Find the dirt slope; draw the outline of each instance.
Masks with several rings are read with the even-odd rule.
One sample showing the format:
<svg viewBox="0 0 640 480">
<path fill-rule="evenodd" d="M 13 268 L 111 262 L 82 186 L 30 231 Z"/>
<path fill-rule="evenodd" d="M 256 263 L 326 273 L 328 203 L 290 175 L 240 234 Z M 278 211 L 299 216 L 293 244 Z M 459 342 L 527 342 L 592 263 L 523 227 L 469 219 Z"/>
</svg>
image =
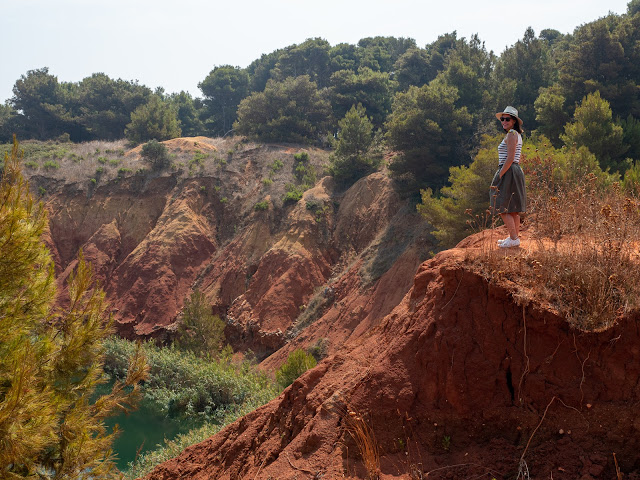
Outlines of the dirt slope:
<svg viewBox="0 0 640 480">
<path fill-rule="evenodd" d="M 470 269 L 466 259 L 477 253 L 483 239 L 480 234 L 420 265 L 410 290 L 380 324 L 365 334 L 347 341 L 338 351 L 301 377 L 275 400 L 233 424 L 211 438 L 184 451 L 180 456 L 156 468 L 146 479 L 282 479 L 367 477 L 358 448 L 349 432 L 359 417 L 372 427 L 381 457 L 381 478 L 517 478 L 519 468 L 527 469 L 532 478 L 575 479 L 615 479 L 614 451 L 625 478 L 640 478 L 640 422 L 636 413 L 640 392 L 639 311 L 604 332 L 586 333 L 572 330 L 564 320 L 540 304 L 517 305 L 507 287 L 490 283 Z"/>
</svg>

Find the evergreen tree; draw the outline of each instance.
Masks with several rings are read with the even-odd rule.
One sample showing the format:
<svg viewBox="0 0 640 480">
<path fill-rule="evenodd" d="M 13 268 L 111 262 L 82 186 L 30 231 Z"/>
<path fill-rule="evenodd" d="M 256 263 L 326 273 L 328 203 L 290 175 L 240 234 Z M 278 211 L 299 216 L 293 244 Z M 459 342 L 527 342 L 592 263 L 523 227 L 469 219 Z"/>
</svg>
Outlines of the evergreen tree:
<svg viewBox="0 0 640 480">
<path fill-rule="evenodd" d="M 4 105 L 0 105 L 0 142 L 10 142 L 14 134 L 16 134 L 21 127 L 20 123 L 21 117 L 8 101 Z"/>
<path fill-rule="evenodd" d="M 211 307 L 207 302 L 205 297 L 199 290 L 195 290 L 186 302 L 182 311 L 182 318 L 179 326 L 175 343 L 178 348 L 191 351 L 197 355 L 206 357 L 209 356 L 216 358 L 224 345 L 225 339 L 224 332 L 225 324 L 218 316 L 214 316 L 211 312 Z"/>
<path fill-rule="evenodd" d="M 161 141 L 167 140 L 181 136 L 181 129 L 178 121 L 176 108 L 170 102 L 166 101 L 158 94 L 154 94 L 147 104 L 142 105 L 135 110 L 131 115 L 131 121 L 127 126 L 125 130 L 126 137 L 133 143 L 138 144 L 153 139 Z"/>
<path fill-rule="evenodd" d="M 205 133 L 205 128 L 204 124 L 200 118 L 203 109 L 202 103 L 200 99 L 194 99 L 188 92 L 182 91 L 179 93 L 175 93 L 169 96 L 168 100 L 175 107 L 177 114 L 177 118 L 180 124 L 181 130 L 181 135 L 190 137 L 204 135 Z"/>
<path fill-rule="evenodd" d="M 216 66 L 198 86 L 202 91 L 204 96 L 202 118 L 208 131 L 215 135 L 221 136 L 229 132 L 237 118 L 237 110 L 240 103 L 249 93 L 249 77 L 246 70 L 228 65 Z"/>
<path fill-rule="evenodd" d="M 339 122 L 338 138 L 335 151 L 331 158 L 331 173 L 338 182 L 345 184 L 351 184 L 360 178 L 374 171 L 378 166 L 380 159 L 372 155 L 373 133 L 373 125 L 368 118 L 364 107 L 359 103 L 357 106 L 353 106 Z"/>
<path fill-rule="evenodd" d="M 67 104 L 76 122 L 83 127 L 84 131 L 75 135 L 69 132 L 73 141 L 83 141 L 99 139 L 106 140 L 114 140 L 123 138 L 127 125 L 131 120 L 131 116 L 134 111 L 148 102 L 152 94 L 149 88 L 140 84 L 119 79 L 115 80 L 103 73 L 95 73 L 76 84 L 68 85 L 70 93 Z"/>
<path fill-rule="evenodd" d="M 511 47 L 505 50 L 498 60 L 494 70 L 495 84 L 499 86 L 508 85 L 513 86 L 504 91 L 498 87 L 498 96 L 497 105 L 502 106 L 510 104 L 518 107 L 519 115 L 527 129 L 531 130 L 537 128 L 536 116 L 534 112 L 534 103 L 537 98 L 540 88 L 547 87 L 552 78 L 553 69 L 548 50 L 548 45 L 546 41 L 535 37 L 535 33 L 530 26 L 525 32 L 523 39 L 518 41 Z"/>
<path fill-rule="evenodd" d="M 417 47 L 414 39 L 408 38 L 384 37 L 378 36 L 376 37 L 369 37 L 359 40 L 357 52 L 360 67 L 367 67 L 374 71 L 387 72 L 391 72 L 395 63 L 408 49 Z"/>
<path fill-rule="evenodd" d="M 575 105 L 588 94 L 598 91 L 610 104 L 615 114 L 624 117 L 631 113 L 637 112 L 640 108 L 637 92 L 636 80 L 639 69 L 637 64 L 640 59 L 636 53 L 640 32 L 638 26 L 629 25 L 630 31 L 620 30 L 621 18 L 613 14 L 579 27 L 575 32 L 569 48 L 560 61 L 559 80 L 568 105 Z M 636 60 L 630 63 L 626 58 Z"/>
<path fill-rule="evenodd" d="M 346 70 L 357 71 L 359 64 L 359 59 L 357 53 L 356 54 L 357 49 L 356 45 L 345 43 L 341 43 L 336 45 L 329 50 L 330 64 L 330 69 L 331 73 L 341 70 Z"/>
<path fill-rule="evenodd" d="M 236 132 L 265 141 L 275 141 L 309 143 L 325 137 L 329 124 L 331 111 L 329 103 L 320 94 L 315 83 L 311 82 L 308 76 L 304 75 L 295 78 L 290 77 L 281 82 L 269 80 L 264 92 L 253 93 L 241 102 L 238 109 L 238 119 L 234 126 Z"/>
<path fill-rule="evenodd" d="M 623 143 L 629 146 L 629 149 L 626 153 L 627 156 L 636 161 L 640 160 L 640 121 L 631 115 L 628 115 L 626 119 L 620 120 L 618 122 L 623 130 Z"/>
<path fill-rule="evenodd" d="M 309 39 L 299 45 L 294 45 L 290 47 L 279 57 L 277 62 L 271 73 L 272 78 L 276 80 L 281 81 L 288 77 L 296 77 L 302 75 L 308 75 L 311 81 L 317 84 L 320 89 L 328 85 L 330 73 L 330 45 L 326 40 L 319 38 Z"/>
<path fill-rule="evenodd" d="M 536 114 L 537 130 L 540 134 L 547 136 L 556 148 L 560 147 L 562 143 L 559 136 L 563 133 L 565 124 L 569 121 L 569 117 L 564 108 L 565 100 L 557 86 L 542 88 L 539 95 L 535 101 L 534 104 Z"/>
<path fill-rule="evenodd" d="M 48 224 L 43 204 L 34 204 L 20 170 L 18 145 L 15 139 L 11 155 L 5 157 L 5 166 L 0 185 L 0 242 L 2 249 L 0 266 L 0 477 L 5 478 L 77 479 L 91 471 L 92 478 L 107 478 L 116 474 L 110 445 L 116 432 L 108 433 L 103 420 L 117 409 L 131 403 L 139 393 L 137 384 L 147 374 L 144 359 L 138 352 L 132 362 L 126 382 L 115 385 L 111 393 L 95 397 L 96 386 L 104 382 L 102 369 L 103 341 L 111 333 L 111 323 L 105 313 L 104 292 L 93 286 L 89 267 L 80 255 L 75 272 L 68 281 L 68 302 L 65 308 L 55 311 L 52 306 L 56 292 L 52 260 L 40 237 Z"/>
<path fill-rule="evenodd" d="M 458 98 L 456 88 L 436 80 L 422 87 L 410 87 L 408 91 L 396 94 L 393 105 L 393 110 L 386 124 L 388 141 L 392 149 L 401 153 L 391 164 L 390 168 L 395 177 L 404 182 L 409 193 L 417 194 L 419 189 L 428 187 L 439 188 L 445 184 L 450 167 L 469 163 L 470 159 L 468 140 L 471 123 L 471 117 L 465 107 L 459 108 L 455 106 Z"/>
<path fill-rule="evenodd" d="M 334 73 L 331 77 L 329 95 L 335 118 L 343 118 L 353 105 L 362 104 L 365 108 L 374 126 L 378 128 L 382 126 L 391 110 L 393 94 L 397 84 L 390 77 L 390 73 L 376 72 L 367 67 L 361 67 L 357 73 L 349 70 L 342 70 Z"/>
<path fill-rule="evenodd" d="M 404 53 L 396 62 L 394 66 L 395 77 L 401 91 L 406 91 L 411 86 L 421 86 L 430 82 L 437 74 L 430 62 L 429 54 L 426 50 L 418 48 L 411 48 Z"/>
<path fill-rule="evenodd" d="M 567 146 L 575 145 L 579 147 L 585 146 L 595 155 L 603 169 L 610 168 L 620 171 L 624 169 L 624 155 L 628 147 L 623 144 L 623 130 L 621 126 L 614 124 L 612 117 L 612 113 L 609 103 L 600 96 L 598 91 L 585 97 L 575 111 L 573 121 L 565 126 L 565 134 L 560 136 Z"/>
<path fill-rule="evenodd" d="M 28 138 L 43 140 L 54 138 L 63 133 L 67 127 L 66 121 L 70 120 L 68 113 L 64 106 L 63 93 L 56 76 L 50 74 L 47 67 L 39 69 L 31 70 L 17 80 L 13 88 L 13 96 L 10 101 L 13 108 L 21 113 L 23 119 L 21 123 L 24 128 L 20 133 Z"/>
</svg>

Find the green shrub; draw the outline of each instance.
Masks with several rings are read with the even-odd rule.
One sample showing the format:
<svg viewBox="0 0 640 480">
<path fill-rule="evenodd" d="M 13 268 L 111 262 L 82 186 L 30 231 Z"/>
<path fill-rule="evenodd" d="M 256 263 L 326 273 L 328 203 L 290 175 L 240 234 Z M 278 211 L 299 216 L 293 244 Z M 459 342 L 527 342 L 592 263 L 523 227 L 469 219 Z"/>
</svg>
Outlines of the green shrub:
<svg viewBox="0 0 640 480">
<path fill-rule="evenodd" d="M 304 190 L 298 186 L 291 184 L 287 184 L 286 189 L 287 191 L 283 197 L 283 201 L 285 205 L 291 203 L 295 203 L 299 201 L 303 196 Z"/>
<path fill-rule="evenodd" d="M 214 316 L 211 312 L 211 306 L 207 302 L 205 297 L 199 290 L 195 290 L 185 302 L 180 323 L 178 329 L 176 338 L 174 343 L 176 347 L 182 350 L 190 351 L 199 356 L 217 358 L 225 342 L 224 332 L 225 324 L 218 316 Z"/>
<path fill-rule="evenodd" d="M 39 164 L 35 161 L 31 160 L 29 160 L 24 163 L 24 165 L 27 167 L 32 169 L 36 169 L 39 168 Z"/>
<path fill-rule="evenodd" d="M 273 398 L 276 388 L 266 375 L 245 364 L 236 365 L 225 360 L 215 360 L 202 358 L 189 351 L 183 351 L 173 347 L 160 348 L 150 343 L 144 343 L 142 348 L 149 365 L 149 376 L 142 389 L 143 400 L 141 405 L 156 413 L 160 417 L 167 416 L 180 419 L 195 426 L 205 421 L 216 422 L 224 415 L 225 409 L 238 406 L 254 397 L 265 398 Z M 104 369 L 112 378 L 118 380 L 126 378 L 127 372 L 127 361 L 135 350 L 137 344 L 113 336 L 105 342 L 105 360 Z"/>
<path fill-rule="evenodd" d="M 622 184 L 626 192 L 636 196 L 640 196 L 640 161 L 636 161 L 632 167 L 625 172 L 624 179 Z"/>
<path fill-rule="evenodd" d="M 297 162 L 308 163 L 309 159 L 309 156 L 307 152 L 299 152 L 301 153 L 294 154 L 294 158 L 296 161 Z"/>
<path fill-rule="evenodd" d="M 115 159 L 111 159 L 107 162 L 112 166 L 116 166 L 119 165 L 120 161 L 121 160 Z"/>
<path fill-rule="evenodd" d="M 296 349 L 288 356 L 286 362 L 280 367 L 276 373 L 276 382 L 282 389 L 286 388 L 290 385 L 301 375 L 306 371 L 314 367 L 317 363 L 316 359 L 311 355 L 300 349 Z"/>
<path fill-rule="evenodd" d="M 273 181 L 271 178 L 264 178 L 263 177 L 262 182 L 264 186 L 268 186 L 272 185 Z"/>
<path fill-rule="evenodd" d="M 105 157 L 101 156 L 97 158 L 97 161 L 101 164 L 106 164 L 108 161 L 109 160 Z"/>
<path fill-rule="evenodd" d="M 43 167 L 48 170 L 53 169 L 58 169 L 60 168 L 60 164 L 57 161 L 53 160 L 48 160 L 43 163 Z"/>
<path fill-rule="evenodd" d="M 151 164 L 152 169 L 158 171 L 166 169 L 170 164 L 170 159 L 168 151 L 165 145 L 155 140 L 151 140 L 142 146 L 141 157 Z"/>
<path fill-rule="evenodd" d="M 124 176 L 128 173 L 131 173 L 133 170 L 130 168 L 123 167 L 118 170 L 118 176 Z"/>
<path fill-rule="evenodd" d="M 281 160 L 277 159 L 276 158 L 270 166 L 270 168 L 272 172 L 276 172 L 281 169 L 283 168 L 284 164 Z"/>
<path fill-rule="evenodd" d="M 84 156 L 79 155 L 74 152 L 73 152 L 69 154 L 69 157 L 73 162 L 78 163 L 79 163 L 85 159 Z"/>
<path fill-rule="evenodd" d="M 256 203 L 254 206 L 254 210 L 257 211 L 263 211 L 268 210 L 269 206 L 269 202 L 266 200 L 264 200 L 264 201 Z"/>
</svg>

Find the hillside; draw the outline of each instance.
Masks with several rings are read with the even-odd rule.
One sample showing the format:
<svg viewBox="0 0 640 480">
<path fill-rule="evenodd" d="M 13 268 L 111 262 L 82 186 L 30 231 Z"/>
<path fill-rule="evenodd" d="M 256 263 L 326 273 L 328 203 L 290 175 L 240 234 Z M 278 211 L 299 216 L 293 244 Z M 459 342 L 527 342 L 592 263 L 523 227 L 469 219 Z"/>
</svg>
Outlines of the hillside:
<svg viewBox="0 0 640 480">
<path fill-rule="evenodd" d="M 427 261 L 434 246 L 426 223 L 398 195 L 385 170 L 371 175 L 342 190 L 324 172 L 329 152 L 295 145 L 261 145 L 237 139 L 210 139 L 199 137 L 165 141 L 172 156 L 173 168 L 155 173 L 141 160 L 139 148 L 128 151 L 114 144 L 77 146 L 85 151 L 59 154 L 61 168 L 52 170 L 33 164 L 28 168 L 32 191 L 45 201 L 51 216 L 47 241 L 54 256 L 60 286 L 74 266 L 77 249 L 82 248 L 107 293 L 120 336 L 170 341 L 186 297 L 197 288 L 226 323 L 225 336 L 237 353 L 255 355 L 267 372 L 278 368 L 293 349 L 314 347 L 328 355 L 318 366 L 302 376 L 278 398 L 154 470 L 147 479 L 208 478 L 375 478 L 378 465 L 366 463 L 380 453 L 380 478 L 516 478 L 528 469 L 532 478 L 581 479 L 616 478 L 616 463 L 629 479 L 640 478 L 640 464 L 637 459 L 638 423 L 633 412 L 638 400 L 638 310 L 630 309 L 613 325 L 590 333 L 574 328 L 539 292 L 519 292 L 504 276 L 486 277 L 473 261 L 481 255 L 496 255 L 495 233 L 476 234 Z M 524 258 L 540 244 L 530 223 L 523 234 L 523 247 L 512 253 Z M 298 200 L 284 200 L 295 184 L 302 190 L 301 171 L 315 182 Z M 100 181 L 88 181 L 101 168 Z"/>
<path fill-rule="evenodd" d="M 42 196 L 50 213 L 48 240 L 61 286 L 74 266 L 79 248 L 90 261 L 112 307 L 119 334 L 127 338 L 170 339 L 185 300 L 196 288 L 204 293 L 213 310 L 227 322 L 225 333 L 235 351 L 252 351 L 260 360 L 286 347 L 266 362 L 264 367 L 277 368 L 293 345 L 305 347 L 320 342 L 331 352 L 350 335 L 360 336 L 392 309 L 408 290 L 414 271 L 432 248 L 423 220 L 397 196 L 386 173 L 371 174 L 344 192 L 335 186 L 330 176 L 323 178 L 329 152 L 293 145 L 260 145 L 236 139 L 210 139 L 201 137 L 176 139 L 164 142 L 172 156 L 173 169 L 162 172 L 151 171 L 140 156 L 140 147 L 126 152 L 123 145 L 100 143 L 62 154 L 58 170 L 32 164 L 27 170 L 33 192 Z M 297 201 L 284 201 L 288 189 L 301 183 L 301 171 L 316 184 Z M 303 151 L 309 159 L 301 163 L 293 157 Z M 303 327 L 316 323 L 312 330 Z"/>
<path fill-rule="evenodd" d="M 488 231 L 468 238 L 454 249 L 442 252 L 420 266 L 408 293 L 382 322 L 363 335 L 347 341 L 339 351 L 302 376 L 278 398 L 154 470 L 146 480 L 272 478 L 375 478 L 374 468 L 368 468 L 360 452 L 379 448 L 381 478 L 536 478 L 577 479 L 622 478 L 615 469 L 619 468 L 627 478 L 640 478 L 638 421 L 634 412 L 639 399 L 638 325 L 640 314 L 636 309 L 608 329 L 591 333 L 575 330 L 551 308 L 535 301 L 522 305 L 513 298 L 513 286 L 489 281 L 473 268 L 473 259 L 495 242 L 495 236 Z M 530 230 L 523 235 L 523 243 L 534 249 Z"/>
</svg>

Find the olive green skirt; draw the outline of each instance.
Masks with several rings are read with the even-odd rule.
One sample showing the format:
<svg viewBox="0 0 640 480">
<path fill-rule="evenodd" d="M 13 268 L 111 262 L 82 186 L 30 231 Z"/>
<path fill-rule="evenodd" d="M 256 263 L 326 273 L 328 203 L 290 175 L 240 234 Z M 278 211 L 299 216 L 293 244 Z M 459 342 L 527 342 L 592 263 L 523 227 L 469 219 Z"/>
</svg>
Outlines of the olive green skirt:
<svg viewBox="0 0 640 480">
<path fill-rule="evenodd" d="M 524 174 L 519 164 L 513 163 L 501 179 L 499 173 L 501 168 L 499 168 L 495 175 L 491 184 L 490 195 L 490 202 L 492 213 L 519 213 L 526 212 L 526 195 Z"/>
</svg>

